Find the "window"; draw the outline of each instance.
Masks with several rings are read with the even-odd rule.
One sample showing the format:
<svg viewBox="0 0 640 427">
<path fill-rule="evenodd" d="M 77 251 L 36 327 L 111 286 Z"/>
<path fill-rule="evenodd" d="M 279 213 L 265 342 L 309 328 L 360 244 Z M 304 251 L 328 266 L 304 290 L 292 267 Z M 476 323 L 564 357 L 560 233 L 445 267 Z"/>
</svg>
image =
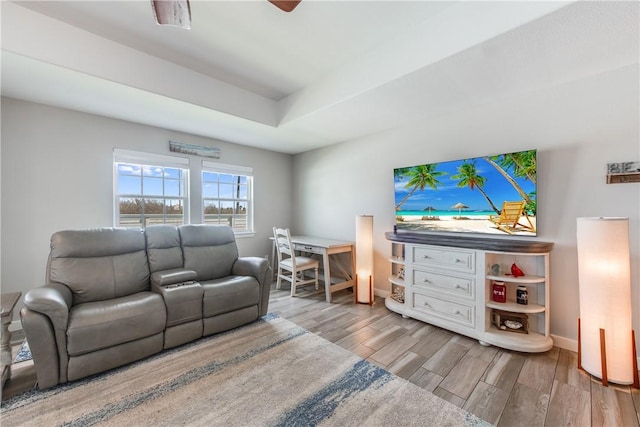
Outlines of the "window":
<svg viewBox="0 0 640 427">
<path fill-rule="evenodd" d="M 115 198 L 115 222 L 116 226 L 133 227 L 145 227 L 149 225 L 166 223 L 171 224 L 184 224 L 188 214 L 188 159 L 176 157 L 134 152 L 122 150 L 114 150 Z"/>
<path fill-rule="evenodd" d="M 203 161 L 202 178 L 203 222 L 207 224 L 221 224 L 230 225 L 236 233 L 253 232 L 252 186 L 253 172 L 252 168 L 237 166 L 225 165 L 207 161 Z"/>
</svg>

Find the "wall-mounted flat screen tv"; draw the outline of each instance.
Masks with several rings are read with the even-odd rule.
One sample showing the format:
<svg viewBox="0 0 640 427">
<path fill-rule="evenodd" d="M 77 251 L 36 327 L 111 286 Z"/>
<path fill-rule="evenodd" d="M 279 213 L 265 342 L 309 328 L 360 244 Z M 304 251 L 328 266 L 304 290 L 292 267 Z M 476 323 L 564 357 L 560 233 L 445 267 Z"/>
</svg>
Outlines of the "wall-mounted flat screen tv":
<svg viewBox="0 0 640 427">
<path fill-rule="evenodd" d="M 509 236 L 536 236 L 537 196 L 536 188 L 537 150 L 524 151 L 435 163 L 430 163 L 394 169 L 396 229 L 423 232 L 457 232 L 480 233 Z"/>
</svg>

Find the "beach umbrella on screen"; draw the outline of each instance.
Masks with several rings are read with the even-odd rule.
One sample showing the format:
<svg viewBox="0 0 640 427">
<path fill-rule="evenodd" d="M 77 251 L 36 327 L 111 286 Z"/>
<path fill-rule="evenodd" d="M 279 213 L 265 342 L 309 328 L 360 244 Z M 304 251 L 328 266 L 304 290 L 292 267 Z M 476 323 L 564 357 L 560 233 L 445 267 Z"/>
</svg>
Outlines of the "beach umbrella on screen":
<svg viewBox="0 0 640 427">
<path fill-rule="evenodd" d="M 460 202 L 451 207 L 453 208 L 451 209 L 458 209 L 459 211 L 459 218 L 461 215 L 461 210 L 464 209 L 468 209 L 468 206 L 464 205 L 464 204 Z"/>
<path fill-rule="evenodd" d="M 432 211 L 432 210 L 436 210 L 436 208 L 432 206 L 428 206 L 424 208 L 424 210 L 429 212 L 430 215 Z"/>
</svg>

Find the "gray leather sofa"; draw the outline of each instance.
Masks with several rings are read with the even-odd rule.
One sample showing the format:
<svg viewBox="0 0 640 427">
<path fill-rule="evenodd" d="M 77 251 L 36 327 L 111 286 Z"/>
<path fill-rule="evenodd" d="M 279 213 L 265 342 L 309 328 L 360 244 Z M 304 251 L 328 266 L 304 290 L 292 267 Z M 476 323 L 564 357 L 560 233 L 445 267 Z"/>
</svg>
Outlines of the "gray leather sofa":
<svg viewBox="0 0 640 427">
<path fill-rule="evenodd" d="M 21 313 L 22 325 L 33 356 L 39 389 L 85 377 L 135 361 L 204 336 L 231 329 L 256 320 L 267 313 L 271 271 L 267 259 L 256 257 L 239 258 L 233 230 L 226 226 L 196 225 L 171 226 L 159 225 L 143 229 L 112 228 L 61 231 L 53 234 L 46 273 L 47 284 L 26 293 Z"/>
</svg>

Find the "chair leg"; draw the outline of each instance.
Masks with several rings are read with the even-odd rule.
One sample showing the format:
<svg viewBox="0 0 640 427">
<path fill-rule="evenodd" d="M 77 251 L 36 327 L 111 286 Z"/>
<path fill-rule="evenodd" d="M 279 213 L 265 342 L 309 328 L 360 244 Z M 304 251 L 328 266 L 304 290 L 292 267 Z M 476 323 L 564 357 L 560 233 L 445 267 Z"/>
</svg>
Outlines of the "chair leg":
<svg viewBox="0 0 640 427">
<path fill-rule="evenodd" d="M 291 296 L 294 297 L 296 296 L 296 285 L 298 280 L 297 277 L 297 273 L 294 269 L 291 274 Z"/>
<path fill-rule="evenodd" d="M 315 278 L 315 289 L 317 290 L 319 289 L 318 272 L 318 267 L 314 268 Z"/>
<path fill-rule="evenodd" d="M 281 289 L 281 284 L 282 280 L 281 278 L 282 270 L 279 268 L 278 267 L 277 276 L 276 289 L 279 290 Z"/>
</svg>

